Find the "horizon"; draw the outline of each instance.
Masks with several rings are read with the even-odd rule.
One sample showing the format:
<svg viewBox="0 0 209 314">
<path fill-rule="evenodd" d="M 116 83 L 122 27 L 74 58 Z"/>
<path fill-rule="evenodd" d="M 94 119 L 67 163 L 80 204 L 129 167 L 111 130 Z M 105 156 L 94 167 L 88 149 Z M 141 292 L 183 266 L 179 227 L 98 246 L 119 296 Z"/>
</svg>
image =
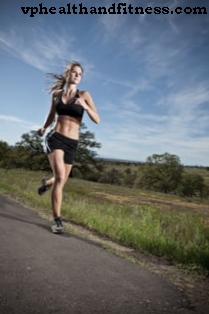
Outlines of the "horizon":
<svg viewBox="0 0 209 314">
<path fill-rule="evenodd" d="M 146 159 L 145 161 L 136 160 L 126 159 L 115 158 L 109 157 L 104 157 L 100 155 L 96 152 L 97 155 L 94 158 L 98 160 L 103 160 L 108 162 L 109 161 L 111 162 L 126 163 L 142 164 L 146 163 Z M 197 165 L 190 165 L 182 164 L 180 161 L 180 163 L 183 167 L 187 167 L 202 168 L 209 168 L 209 166 Z M 13 144 L 15 145 L 10 145 L 6 142 L 10 147 L 14 147 L 17 143 Z M 0 138 L 0 142 L 2 141 Z M 164 153 L 168 153 L 168 154 L 170 153 L 166 152 Z M 149 157 L 151 156 L 146 156 Z"/>
</svg>

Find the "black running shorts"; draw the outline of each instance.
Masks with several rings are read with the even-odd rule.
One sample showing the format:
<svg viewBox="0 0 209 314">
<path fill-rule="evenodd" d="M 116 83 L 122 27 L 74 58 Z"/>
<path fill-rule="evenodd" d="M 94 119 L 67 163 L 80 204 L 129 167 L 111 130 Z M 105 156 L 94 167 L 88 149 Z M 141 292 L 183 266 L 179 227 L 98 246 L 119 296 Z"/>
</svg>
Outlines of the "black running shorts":
<svg viewBox="0 0 209 314">
<path fill-rule="evenodd" d="M 55 131 L 50 131 L 47 135 L 45 141 L 47 151 L 47 155 L 48 154 L 54 150 L 57 149 L 63 150 L 64 152 L 64 162 L 67 164 L 73 164 L 76 155 L 78 144 L 78 140 L 72 139 L 65 136 Z"/>
</svg>

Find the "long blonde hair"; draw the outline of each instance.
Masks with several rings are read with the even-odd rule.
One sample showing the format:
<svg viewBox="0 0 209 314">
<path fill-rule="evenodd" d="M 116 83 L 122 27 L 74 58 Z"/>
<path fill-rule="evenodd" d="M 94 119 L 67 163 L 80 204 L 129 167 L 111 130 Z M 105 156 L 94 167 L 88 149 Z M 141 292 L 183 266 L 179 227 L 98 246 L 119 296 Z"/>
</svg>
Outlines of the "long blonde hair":
<svg viewBox="0 0 209 314">
<path fill-rule="evenodd" d="M 83 73 L 84 71 L 80 63 L 76 61 L 73 61 L 68 63 L 64 72 L 62 73 L 64 74 L 47 73 L 46 76 L 56 80 L 49 88 L 46 88 L 50 91 L 48 92 L 51 93 L 57 90 L 62 90 L 64 87 L 66 83 L 66 77 L 69 72 L 76 66 L 80 67 Z"/>
</svg>

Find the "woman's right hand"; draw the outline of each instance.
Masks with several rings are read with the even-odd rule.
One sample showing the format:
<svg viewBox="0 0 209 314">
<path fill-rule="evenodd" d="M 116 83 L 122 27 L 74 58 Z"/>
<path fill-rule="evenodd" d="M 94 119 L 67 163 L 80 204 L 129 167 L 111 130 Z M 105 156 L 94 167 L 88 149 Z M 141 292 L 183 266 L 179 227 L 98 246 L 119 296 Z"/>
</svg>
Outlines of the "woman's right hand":
<svg viewBox="0 0 209 314">
<path fill-rule="evenodd" d="M 41 128 L 37 131 L 37 132 L 39 136 L 43 136 L 45 132 L 46 129 L 43 127 Z"/>
</svg>

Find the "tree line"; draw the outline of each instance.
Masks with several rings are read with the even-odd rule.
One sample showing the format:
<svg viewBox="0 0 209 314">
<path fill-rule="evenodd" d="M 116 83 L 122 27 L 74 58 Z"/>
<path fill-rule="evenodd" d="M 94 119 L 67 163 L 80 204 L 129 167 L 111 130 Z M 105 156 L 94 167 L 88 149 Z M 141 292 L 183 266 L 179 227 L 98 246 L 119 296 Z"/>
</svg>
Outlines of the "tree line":
<svg viewBox="0 0 209 314">
<path fill-rule="evenodd" d="M 156 191 L 168 194 L 175 194 L 185 197 L 208 198 L 209 192 L 209 187 L 202 176 L 198 173 L 187 172 L 182 165 L 178 156 L 166 153 L 160 155 L 154 154 L 148 157 L 145 163 L 138 163 L 133 164 L 123 163 L 123 167 L 118 167 L 118 162 L 107 163 L 103 160 L 97 158 L 97 151 L 102 145 L 95 140 L 95 135 L 89 131 L 83 122 L 80 129 L 80 138 L 77 156 L 71 174 L 72 177 L 93 181 L 97 182 L 144 189 Z M 45 151 L 44 139 L 39 137 L 36 131 L 31 131 L 22 135 L 20 141 L 13 146 L 9 145 L 5 141 L 0 141 L 0 167 L 7 169 L 16 168 L 20 168 L 37 171 L 51 171 Z"/>
</svg>

